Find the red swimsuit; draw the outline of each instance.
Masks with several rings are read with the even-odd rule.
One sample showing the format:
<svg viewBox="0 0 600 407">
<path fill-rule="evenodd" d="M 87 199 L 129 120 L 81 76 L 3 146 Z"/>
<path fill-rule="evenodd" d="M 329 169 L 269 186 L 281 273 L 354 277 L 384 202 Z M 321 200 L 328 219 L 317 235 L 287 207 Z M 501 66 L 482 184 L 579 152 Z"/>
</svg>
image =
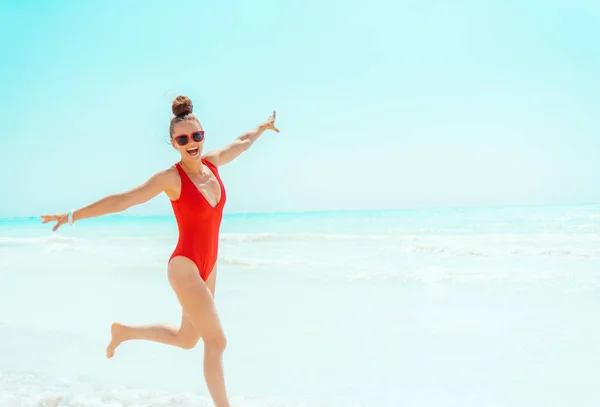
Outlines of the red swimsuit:
<svg viewBox="0 0 600 407">
<path fill-rule="evenodd" d="M 211 163 L 202 158 L 203 163 L 212 171 L 220 185 L 221 197 L 217 205 L 213 208 L 178 163 L 175 164 L 181 179 L 181 191 L 179 199 L 171 202 L 178 226 L 179 236 L 177 245 L 169 260 L 177 256 L 184 256 L 194 262 L 199 270 L 201 278 L 206 281 L 216 264 L 218 251 L 219 233 L 223 210 L 226 199 L 225 189 L 216 167 Z"/>
</svg>

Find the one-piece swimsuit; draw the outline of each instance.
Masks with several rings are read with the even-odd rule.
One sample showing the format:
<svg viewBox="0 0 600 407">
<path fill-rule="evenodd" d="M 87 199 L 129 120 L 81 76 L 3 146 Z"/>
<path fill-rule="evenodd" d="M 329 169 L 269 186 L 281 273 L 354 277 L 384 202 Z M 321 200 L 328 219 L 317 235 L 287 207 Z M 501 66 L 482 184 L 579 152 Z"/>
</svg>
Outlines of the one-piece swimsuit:
<svg viewBox="0 0 600 407">
<path fill-rule="evenodd" d="M 220 186 L 221 195 L 217 204 L 213 207 L 207 200 L 183 169 L 179 163 L 174 164 L 181 178 L 181 190 L 180 197 L 176 200 L 170 200 L 178 226 L 179 236 L 177 245 L 168 261 L 177 256 L 183 256 L 190 259 L 198 268 L 201 277 L 205 282 L 216 265 L 219 246 L 219 235 L 223 211 L 226 200 L 226 194 L 225 189 L 216 166 L 202 158 L 203 162 L 215 176 Z"/>
</svg>

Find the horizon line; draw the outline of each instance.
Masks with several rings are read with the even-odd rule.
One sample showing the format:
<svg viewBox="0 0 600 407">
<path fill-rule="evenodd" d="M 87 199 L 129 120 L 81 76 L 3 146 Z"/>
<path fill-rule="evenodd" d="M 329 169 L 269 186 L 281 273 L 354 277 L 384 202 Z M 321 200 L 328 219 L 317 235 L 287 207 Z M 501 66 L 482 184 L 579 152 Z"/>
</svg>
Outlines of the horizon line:
<svg viewBox="0 0 600 407">
<path fill-rule="evenodd" d="M 547 203 L 525 204 L 500 204 L 478 205 L 457 205 L 435 206 L 407 207 L 390 208 L 336 209 L 308 210 L 286 211 L 256 211 L 223 213 L 223 217 L 251 216 L 272 215 L 290 215 L 313 214 L 340 213 L 358 213 L 381 212 L 405 212 L 426 210 L 477 209 L 512 208 L 556 207 L 577 206 L 589 206 L 600 205 L 600 202 L 581 202 L 579 203 Z M 173 217 L 173 213 L 139 214 L 126 214 L 125 211 L 116 213 L 99 216 L 104 218 L 109 217 L 136 217 L 140 218 L 149 217 Z M 0 217 L 0 221 L 35 219 L 41 217 L 41 215 L 30 215 L 28 216 L 14 216 Z"/>
</svg>

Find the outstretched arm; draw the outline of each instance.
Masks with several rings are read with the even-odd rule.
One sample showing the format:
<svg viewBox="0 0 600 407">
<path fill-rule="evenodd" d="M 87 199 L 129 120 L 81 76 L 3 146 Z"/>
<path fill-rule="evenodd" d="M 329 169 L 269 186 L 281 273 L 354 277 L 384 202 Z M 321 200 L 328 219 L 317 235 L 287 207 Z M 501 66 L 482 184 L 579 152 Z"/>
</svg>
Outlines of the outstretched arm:
<svg viewBox="0 0 600 407">
<path fill-rule="evenodd" d="M 167 169 L 155 174 L 144 183 L 126 192 L 109 195 L 89 205 L 79 209 L 73 212 L 73 221 L 115 213 L 123 211 L 133 206 L 146 202 L 166 190 L 168 184 L 167 179 Z M 53 221 L 57 222 L 52 230 L 55 231 L 62 225 L 68 222 L 68 213 L 56 215 L 42 215 L 44 224 Z"/>
<path fill-rule="evenodd" d="M 256 140 L 263 134 L 265 130 L 273 130 L 279 134 L 279 131 L 274 124 L 276 117 L 276 112 L 274 111 L 272 116 L 271 116 L 262 124 L 253 129 L 242 134 L 236 140 L 224 147 L 210 152 L 205 155 L 205 158 L 216 166 L 221 166 L 230 162 L 240 155 L 243 152 L 249 149 Z"/>
</svg>

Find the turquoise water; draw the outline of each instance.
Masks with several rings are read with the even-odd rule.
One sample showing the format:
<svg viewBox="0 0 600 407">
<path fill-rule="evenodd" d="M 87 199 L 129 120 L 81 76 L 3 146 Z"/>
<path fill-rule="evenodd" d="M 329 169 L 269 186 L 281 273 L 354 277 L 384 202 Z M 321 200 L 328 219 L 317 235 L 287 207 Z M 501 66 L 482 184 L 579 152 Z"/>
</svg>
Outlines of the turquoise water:
<svg viewBox="0 0 600 407">
<path fill-rule="evenodd" d="M 532 406 L 598 405 L 600 396 L 596 381 L 600 371 L 600 330 L 597 323 L 600 258 L 600 205 L 433 209 L 392 211 L 241 215 L 226 215 L 222 229 L 216 300 L 228 339 L 225 361 L 227 384 L 235 406 Z M 202 347 L 187 351 L 144 342 L 125 343 L 110 362 L 103 357 L 112 320 L 128 323 L 179 322 L 179 308 L 166 280 L 166 262 L 177 240 L 174 218 L 117 216 L 86 220 L 53 233 L 37 219 L 0 219 L 0 406 L 99 406 L 210 405 L 202 374 Z"/>
</svg>

